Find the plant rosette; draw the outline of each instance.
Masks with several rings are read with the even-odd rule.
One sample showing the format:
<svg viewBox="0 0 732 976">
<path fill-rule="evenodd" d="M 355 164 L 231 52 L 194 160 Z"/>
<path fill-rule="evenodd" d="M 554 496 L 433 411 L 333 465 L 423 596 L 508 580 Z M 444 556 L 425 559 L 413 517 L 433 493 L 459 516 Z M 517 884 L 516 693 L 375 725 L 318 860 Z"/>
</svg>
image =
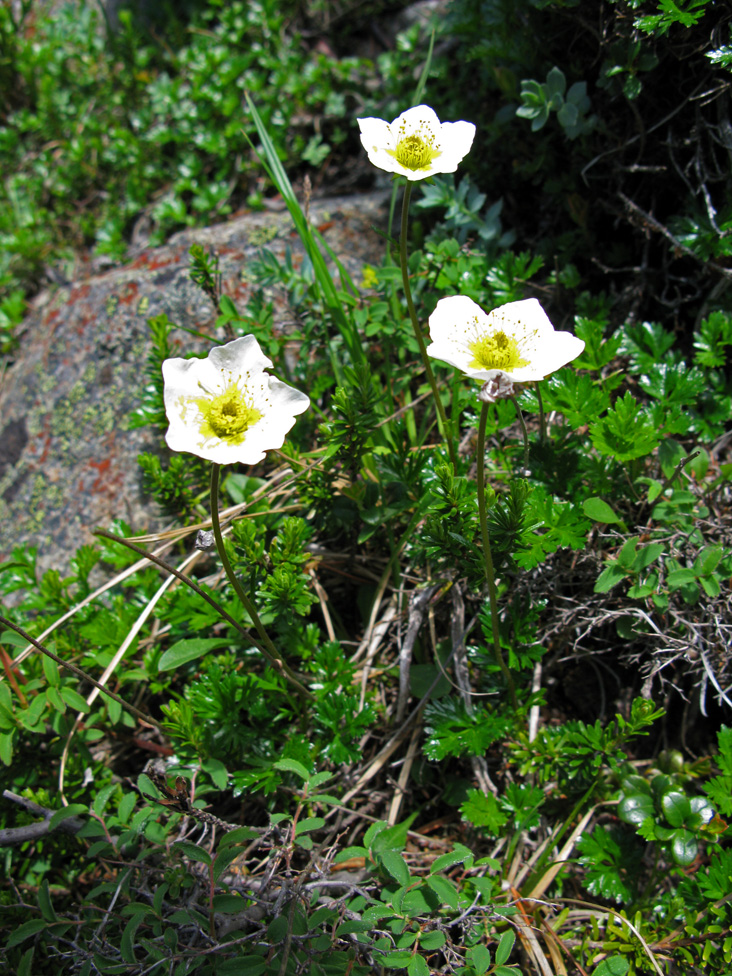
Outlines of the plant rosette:
<svg viewBox="0 0 732 976">
<path fill-rule="evenodd" d="M 404 112 L 391 123 L 372 117 L 358 119 L 362 142 L 371 163 L 380 169 L 406 177 L 410 181 L 418 181 L 437 174 L 455 172 L 460 162 L 470 150 L 475 134 L 475 125 L 465 121 L 441 123 L 433 109 L 426 105 L 419 105 Z"/>
<path fill-rule="evenodd" d="M 220 465 L 236 463 L 255 464 L 263 459 L 266 451 L 281 447 L 297 416 L 305 411 L 310 403 L 309 397 L 264 371 L 274 365 L 263 353 L 255 337 L 248 335 L 211 350 L 205 359 L 169 358 L 163 362 L 164 401 L 169 427 L 165 439 L 171 450 L 191 453 Z"/>
<path fill-rule="evenodd" d="M 431 342 L 427 349 L 428 355 L 458 368 L 468 376 L 482 382 L 493 380 L 501 373 L 515 384 L 539 381 L 579 356 L 586 343 L 570 332 L 556 331 L 538 301 L 533 298 L 506 304 L 487 314 L 467 296 L 453 296 L 439 300 L 429 320 Z"/>
</svg>

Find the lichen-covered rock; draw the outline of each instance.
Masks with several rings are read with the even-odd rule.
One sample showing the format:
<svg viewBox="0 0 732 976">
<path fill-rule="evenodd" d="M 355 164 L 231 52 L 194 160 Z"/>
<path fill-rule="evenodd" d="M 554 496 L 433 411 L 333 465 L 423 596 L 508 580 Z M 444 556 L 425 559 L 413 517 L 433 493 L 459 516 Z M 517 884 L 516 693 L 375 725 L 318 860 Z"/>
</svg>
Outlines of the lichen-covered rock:
<svg viewBox="0 0 732 976">
<path fill-rule="evenodd" d="M 246 273 L 247 264 L 263 245 L 281 257 L 289 245 L 295 262 L 302 259 L 302 249 L 287 211 L 251 214 L 211 228 L 178 234 L 165 246 L 143 250 L 131 264 L 61 288 L 35 309 L 22 326 L 20 351 L 0 380 L 0 562 L 8 558 L 15 546 L 38 546 L 40 568 L 65 568 L 79 545 L 93 541 L 92 530 L 121 517 L 140 533 L 161 525 L 156 509 L 142 493 L 137 456 L 140 451 L 160 451 L 160 433 L 149 429 L 128 430 L 130 412 L 138 406 L 150 344 L 147 318 L 165 312 L 173 322 L 211 337 L 210 343 L 180 331 L 181 352 L 204 349 L 226 338 L 215 327 L 216 313 L 209 299 L 188 279 L 189 248 L 195 241 L 218 252 L 224 290 L 242 310 L 253 286 Z M 379 260 L 384 244 L 371 227 L 382 220 L 384 194 L 370 194 L 313 203 L 310 218 L 357 281 L 362 262 Z M 275 328 L 288 317 L 284 297 L 275 296 Z"/>
</svg>

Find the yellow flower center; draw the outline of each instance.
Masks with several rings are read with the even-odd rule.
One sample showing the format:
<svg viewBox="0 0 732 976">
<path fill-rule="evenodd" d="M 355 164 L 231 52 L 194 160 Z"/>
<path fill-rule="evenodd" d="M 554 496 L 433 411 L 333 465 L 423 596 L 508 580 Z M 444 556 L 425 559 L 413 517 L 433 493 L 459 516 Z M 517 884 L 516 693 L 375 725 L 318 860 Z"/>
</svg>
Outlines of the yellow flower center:
<svg viewBox="0 0 732 976">
<path fill-rule="evenodd" d="M 402 124 L 398 134 L 396 150 L 390 152 L 401 166 L 412 171 L 416 171 L 429 168 L 434 159 L 441 155 L 441 151 L 435 147 L 435 136 L 424 124 L 420 133 L 405 134 L 404 126 Z"/>
<path fill-rule="evenodd" d="M 468 346 L 474 358 L 469 364 L 470 368 L 484 370 L 497 369 L 509 372 L 518 368 L 529 365 L 529 361 L 523 358 L 520 354 L 516 340 L 502 331 L 495 331 L 481 336 L 472 342 Z"/>
<path fill-rule="evenodd" d="M 262 413 L 246 402 L 243 394 L 235 382 L 231 382 L 223 392 L 211 398 L 202 397 L 194 399 L 200 413 L 200 432 L 204 438 L 215 437 L 233 444 L 239 444 L 243 442 L 246 432 L 263 417 Z"/>
</svg>

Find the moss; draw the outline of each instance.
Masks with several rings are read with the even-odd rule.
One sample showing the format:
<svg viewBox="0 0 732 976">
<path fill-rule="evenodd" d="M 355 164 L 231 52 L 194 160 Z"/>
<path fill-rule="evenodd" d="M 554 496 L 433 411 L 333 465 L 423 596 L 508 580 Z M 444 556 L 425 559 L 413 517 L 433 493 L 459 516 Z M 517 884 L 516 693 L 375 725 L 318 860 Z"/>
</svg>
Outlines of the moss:
<svg viewBox="0 0 732 976">
<path fill-rule="evenodd" d="M 279 232 L 277 227 L 266 226 L 268 227 L 260 227 L 252 228 L 248 234 L 248 242 L 253 246 L 262 246 L 269 243 L 277 237 Z"/>
</svg>

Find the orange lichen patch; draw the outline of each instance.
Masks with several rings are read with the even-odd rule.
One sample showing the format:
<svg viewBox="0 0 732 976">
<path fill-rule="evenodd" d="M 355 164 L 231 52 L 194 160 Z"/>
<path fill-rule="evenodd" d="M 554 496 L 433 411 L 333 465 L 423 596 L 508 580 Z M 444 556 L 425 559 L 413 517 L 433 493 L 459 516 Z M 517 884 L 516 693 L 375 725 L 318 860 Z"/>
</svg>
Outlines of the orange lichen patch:
<svg viewBox="0 0 732 976">
<path fill-rule="evenodd" d="M 175 254 L 170 256 L 164 257 L 161 256 L 154 260 L 149 261 L 148 266 L 150 270 L 156 270 L 170 265 L 171 264 L 180 263 L 181 258 L 181 254 Z"/>
<path fill-rule="evenodd" d="M 131 304 L 136 297 L 139 291 L 139 287 L 137 282 L 131 281 L 126 284 L 123 292 L 119 297 L 120 304 Z"/>
<path fill-rule="evenodd" d="M 95 492 L 109 491 L 113 480 L 107 477 L 111 469 L 111 459 L 108 458 L 98 462 L 94 461 L 89 462 L 90 467 L 97 469 L 99 473 L 91 486 L 91 490 Z"/>
<path fill-rule="evenodd" d="M 70 304 L 84 298 L 89 296 L 91 289 L 89 284 L 85 284 L 72 287 L 71 291 L 68 298 L 67 304 Z"/>
</svg>

